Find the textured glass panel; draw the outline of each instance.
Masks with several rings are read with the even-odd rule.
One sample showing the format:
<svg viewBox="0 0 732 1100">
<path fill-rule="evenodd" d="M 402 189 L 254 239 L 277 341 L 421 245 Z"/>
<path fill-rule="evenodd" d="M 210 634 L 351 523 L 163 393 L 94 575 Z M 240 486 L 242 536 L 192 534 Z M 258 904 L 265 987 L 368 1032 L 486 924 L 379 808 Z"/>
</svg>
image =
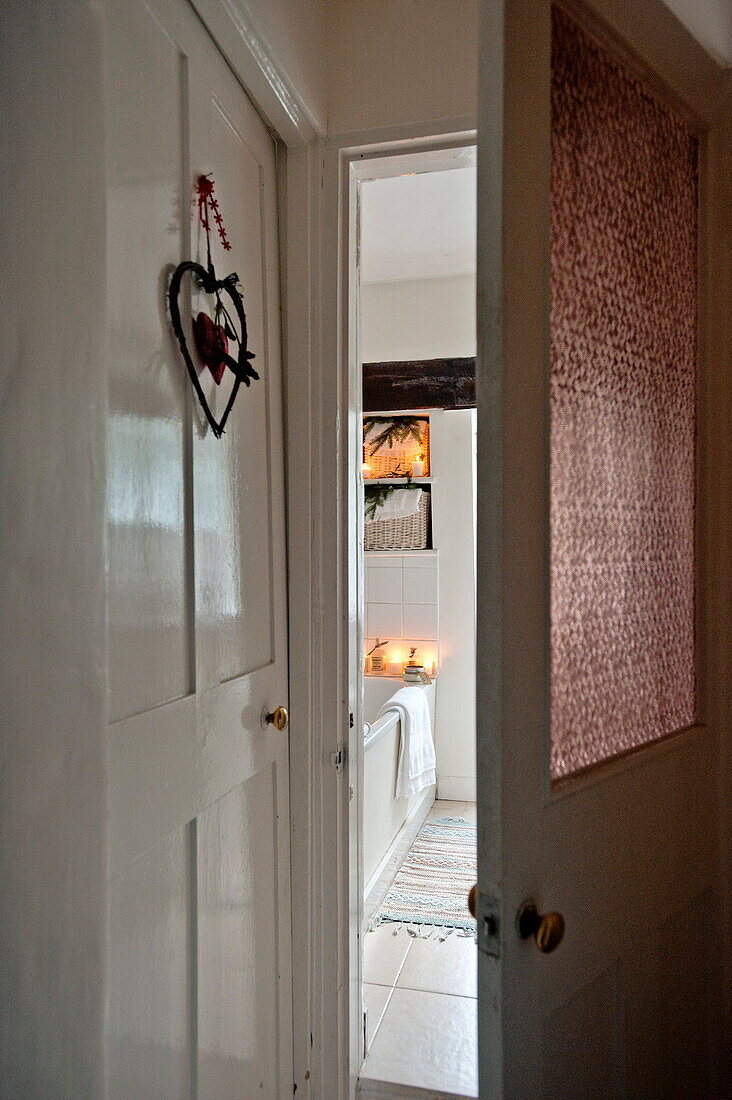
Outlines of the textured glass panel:
<svg viewBox="0 0 732 1100">
<path fill-rule="evenodd" d="M 694 723 L 696 711 L 694 612 L 696 256 L 697 143 L 685 124 L 649 89 L 559 10 L 553 12 L 552 82 L 551 407 L 551 513 L 552 777 L 559 778 Z"/>
</svg>

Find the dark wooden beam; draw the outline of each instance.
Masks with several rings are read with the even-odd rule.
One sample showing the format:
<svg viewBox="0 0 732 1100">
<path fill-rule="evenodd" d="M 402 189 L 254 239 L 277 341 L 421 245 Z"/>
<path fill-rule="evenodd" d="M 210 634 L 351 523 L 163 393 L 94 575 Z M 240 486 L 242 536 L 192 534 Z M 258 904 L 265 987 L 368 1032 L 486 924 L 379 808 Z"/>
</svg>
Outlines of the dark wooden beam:
<svg viewBox="0 0 732 1100">
<path fill-rule="evenodd" d="M 363 364 L 363 412 L 419 409 L 426 408 L 454 409 L 475 407 L 475 357 L 460 358 L 371 363 Z"/>
</svg>

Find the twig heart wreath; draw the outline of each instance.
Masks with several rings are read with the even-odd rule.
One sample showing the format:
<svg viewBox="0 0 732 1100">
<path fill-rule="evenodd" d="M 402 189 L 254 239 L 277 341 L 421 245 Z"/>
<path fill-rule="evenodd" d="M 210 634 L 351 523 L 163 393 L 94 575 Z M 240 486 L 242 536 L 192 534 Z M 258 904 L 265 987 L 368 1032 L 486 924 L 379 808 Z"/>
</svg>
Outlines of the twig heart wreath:
<svg viewBox="0 0 732 1100">
<path fill-rule="evenodd" d="M 252 380 L 260 377 L 250 364 L 255 357 L 248 349 L 247 323 L 237 273 L 232 273 L 221 279 L 217 278 L 211 258 L 211 214 L 216 225 L 224 250 L 231 250 L 214 190 L 213 180 L 203 174 L 198 179 L 196 188 L 199 218 L 206 234 L 207 267 L 193 261 L 185 261 L 178 265 L 171 279 L 168 294 L 171 321 L 192 383 L 214 436 L 220 438 L 242 382 L 249 386 Z M 183 278 L 189 273 L 203 291 L 214 297 L 213 318 L 202 311 L 193 319 L 193 337 L 200 360 L 210 371 L 217 385 L 221 383 L 227 366 L 234 375 L 234 382 L 223 415 L 217 420 L 212 412 L 201 384 L 182 324 L 179 300 Z M 236 359 L 229 353 L 229 340 L 239 345 Z"/>
</svg>

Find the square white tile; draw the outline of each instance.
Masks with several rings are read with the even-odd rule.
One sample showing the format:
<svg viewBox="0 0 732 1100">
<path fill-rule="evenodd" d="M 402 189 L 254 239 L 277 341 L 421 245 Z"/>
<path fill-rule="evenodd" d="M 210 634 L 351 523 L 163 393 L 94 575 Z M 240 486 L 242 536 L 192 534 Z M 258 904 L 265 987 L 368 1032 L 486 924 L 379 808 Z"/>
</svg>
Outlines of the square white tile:
<svg viewBox="0 0 732 1100">
<path fill-rule="evenodd" d="M 477 999 L 396 988 L 389 1002 L 362 1071 L 362 1077 L 376 1079 L 423 1089 L 439 1090 L 474 1097 L 478 1095 L 477 1060 Z"/>
<path fill-rule="evenodd" d="M 371 1046 L 392 993 L 392 986 L 363 983 L 364 1008 L 367 1014 L 367 1051 Z"/>
<path fill-rule="evenodd" d="M 365 983 L 391 986 L 395 984 L 406 956 L 412 944 L 412 939 L 404 929 L 395 930 L 392 924 L 385 923 L 373 932 L 367 932 L 364 939 L 364 970 L 363 975 Z"/>
<path fill-rule="evenodd" d="M 438 600 L 438 577 L 436 569 L 416 568 L 406 565 L 403 571 L 403 597 L 405 602 L 429 604 L 436 604 Z"/>
<path fill-rule="evenodd" d="M 369 566 L 366 572 L 367 586 L 367 598 L 369 602 L 378 603 L 400 603 L 402 599 L 402 569 L 393 567 L 377 568 Z"/>
<path fill-rule="evenodd" d="M 392 640 L 402 638 L 402 604 L 376 603 L 367 603 L 367 631 L 370 636 Z"/>
<path fill-rule="evenodd" d="M 474 825 L 477 824 L 477 807 L 475 802 L 467 802 L 462 804 L 461 810 L 458 816 L 462 816 L 469 822 Z"/>
<path fill-rule="evenodd" d="M 457 817 L 461 815 L 460 811 L 465 803 L 441 799 L 434 802 L 429 812 L 428 819 L 433 820 L 437 818 L 448 817 Z"/>
<path fill-rule="evenodd" d="M 441 942 L 435 938 L 420 940 L 415 940 L 407 956 L 397 981 L 397 987 L 427 991 L 464 997 L 477 997 L 477 946 L 473 937 L 464 937 L 453 934 Z"/>
<path fill-rule="evenodd" d="M 403 604 L 403 626 L 405 636 L 421 639 L 434 639 L 438 637 L 437 622 L 437 606 L 428 604 L 407 603 Z"/>
</svg>

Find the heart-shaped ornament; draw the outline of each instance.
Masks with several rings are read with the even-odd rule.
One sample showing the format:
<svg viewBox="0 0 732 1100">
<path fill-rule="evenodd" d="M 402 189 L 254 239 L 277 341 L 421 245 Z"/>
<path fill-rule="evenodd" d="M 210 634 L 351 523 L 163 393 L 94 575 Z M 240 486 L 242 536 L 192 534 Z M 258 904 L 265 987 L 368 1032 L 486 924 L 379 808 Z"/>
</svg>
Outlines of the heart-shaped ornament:
<svg viewBox="0 0 732 1100">
<path fill-rule="evenodd" d="M 193 321 L 193 332 L 199 356 L 203 364 L 208 367 L 217 385 L 221 383 L 226 367 L 225 357 L 228 353 L 229 347 L 229 341 L 223 326 L 216 324 L 205 312 L 199 312 L 197 316 Z"/>
<path fill-rule="evenodd" d="M 249 386 L 252 379 L 258 379 L 260 375 L 251 367 L 251 360 L 256 357 L 247 349 L 247 326 L 242 296 L 237 289 L 238 277 L 234 272 L 221 281 L 217 279 L 212 264 L 208 269 L 193 261 L 185 261 L 177 267 L 171 279 L 168 296 L 171 321 L 191 380 L 207 420 L 216 438 L 220 438 L 242 382 Z M 226 348 L 219 343 L 221 329 L 202 311 L 194 322 L 193 337 L 198 347 L 197 323 L 201 317 L 206 318 L 198 325 L 208 351 L 200 356 L 219 384 L 227 365 L 234 375 L 234 382 L 222 417 L 218 421 L 213 414 L 203 391 L 182 323 L 179 301 L 183 279 L 186 274 L 190 275 L 206 293 L 216 296 L 217 308 L 224 309 L 224 316 L 228 316 L 220 297 L 225 295 L 233 308 L 239 325 L 239 332 L 223 330 Z M 235 360 L 228 352 L 228 337 L 238 342 L 238 354 Z M 227 330 L 231 325 L 227 319 Z"/>
</svg>

